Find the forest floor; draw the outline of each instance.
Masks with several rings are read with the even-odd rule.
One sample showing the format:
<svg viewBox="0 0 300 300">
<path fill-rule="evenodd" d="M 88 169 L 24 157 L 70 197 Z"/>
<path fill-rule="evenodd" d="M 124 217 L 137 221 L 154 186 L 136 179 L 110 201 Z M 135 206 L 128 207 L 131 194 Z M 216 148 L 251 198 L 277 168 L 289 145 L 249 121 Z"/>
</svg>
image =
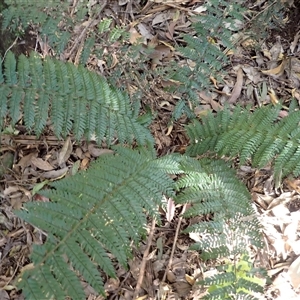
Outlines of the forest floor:
<svg viewBox="0 0 300 300">
<path fill-rule="evenodd" d="M 26 201 L 47 201 L 37 193 L 46 180 L 54 180 L 64 177 L 67 169 L 77 163 L 80 170 L 87 169 L 91 161 L 106 151 L 93 143 L 75 143 L 69 138 L 65 141 L 60 141 L 49 132 L 44 134 L 39 140 L 27 134 L 23 126 L 7 130 L 18 131 L 15 135 L 8 134 L 1 137 L 2 165 L 10 168 L 9 172 L 0 167 L 3 177 L 0 188 L 1 195 L 5 201 L 1 202 L 0 226 L 3 233 L 0 237 L 1 258 L 0 265 L 0 299 L 22 300 L 23 296 L 14 289 L 13 281 L 22 270 L 30 267 L 29 254 L 33 243 L 43 244 L 43 237 L 32 227 L 19 220 L 13 213 L 13 209 L 18 209 Z M 120 79 L 119 86 L 126 87 L 129 93 L 141 89 L 142 104 L 144 109 L 150 108 L 156 115 L 150 127 L 155 139 L 158 156 L 175 152 L 184 153 L 188 140 L 184 133 L 184 125 L 188 122 L 185 116 L 176 121 L 172 121 L 172 113 L 179 95 L 166 92 L 165 87 L 174 83 L 166 81 L 159 76 L 155 77 L 155 69 L 166 67 L 171 60 L 185 60 L 173 49 L 181 43 L 180 33 L 192 33 L 190 18 L 201 11 L 203 1 L 197 0 L 148 1 L 114 0 L 105 2 L 100 18 L 113 18 L 115 24 L 127 26 L 132 44 L 141 39 L 146 48 L 151 46 L 155 51 L 150 54 L 143 52 L 145 64 L 141 67 L 143 72 L 149 71 L 149 75 L 141 80 L 132 80 L 130 76 Z M 300 103 L 300 61 L 298 57 L 289 53 L 299 53 L 300 4 L 290 0 L 291 6 L 284 25 L 275 29 L 266 29 L 267 37 L 261 41 L 259 48 L 249 42 L 237 43 L 233 52 L 229 53 L 231 64 L 226 67 L 222 82 L 214 82 L 214 88 L 207 93 L 199 92 L 199 106 L 195 108 L 195 113 L 199 116 L 222 109 L 228 102 L 231 106 L 248 104 L 254 109 L 269 102 L 275 104 L 280 100 L 287 106 L 293 97 Z M 147 257 L 143 257 L 147 242 L 134 250 L 134 258 L 130 261 L 128 270 L 116 265 L 118 279 L 106 278 L 105 287 L 109 299 L 132 299 L 135 291 L 140 273 L 139 267 L 143 260 L 147 260 L 140 285 L 142 291 L 140 299 L 200 299 L 205 292 L 196 283 L 199 278 L 206 275 L 203 271 L 203 264 L 198 253 L 188 249 L 197 237 L 192 235 L 176 234 L 177 229 L 184 229 L 188 224 L 179 217 L 182 207 L 174 207 L 174 214 L 170 218 L 170 211 L 161 211 L 162 225 L 149 224 L 149 237 L 147 243 L 151 244 L 151 251 Z M 254 260 L 260 260 L 260 265 L 266 268 L 271 279 L 263 299 L 300 299 L 300 295 L 296 288 L 300 283 L 299 275 L 300 235 L 300 178 L 286 178 L 279 189 L 275 189 L 271 168 L 257 169 L 243 165 L 238 171 L 239 176 L 246 184 L 252 195 L 252 199 L 263 225 L 266 249 L 256 252 Z M 86 24 L 78 24 L 63 58 L 78 64 L 77 58 L 80 53 L 80 35 Z M 38 35 L 33 30 L 26 38 L 27 47 L 21 49 L 24 54 L 37 47 L 42 55 L 51 55 L 51 48 L 39 39 Z M 87 66 L 109 78 L 113 68 L 107 68 L 106 57 L 91 56 Z M 115 58 L 114 67 L 120 63 L 121 45 L 115 44 L 113 48 L 106 49 L 108 53 L 113 52 Z M 85 287 L 87 299 L 91 300 L 102 299 L 87 283 Z M 64 156 L 65 168 L 56 169 L 54 157 Z M 164 295 L 158 296 L 157 289 L 164 281 Z M 261 8 L 252 3 L 252 10 Z M 171 255 L 171 249 L 175 243 L 175 252 Z M 199 220 L 204 219 L 208 216 L 199 216 Z M 191 224 L 197 220 L 188 220 Z M 95 0 L 93 5 L 99 5 Z"/>
</svg>

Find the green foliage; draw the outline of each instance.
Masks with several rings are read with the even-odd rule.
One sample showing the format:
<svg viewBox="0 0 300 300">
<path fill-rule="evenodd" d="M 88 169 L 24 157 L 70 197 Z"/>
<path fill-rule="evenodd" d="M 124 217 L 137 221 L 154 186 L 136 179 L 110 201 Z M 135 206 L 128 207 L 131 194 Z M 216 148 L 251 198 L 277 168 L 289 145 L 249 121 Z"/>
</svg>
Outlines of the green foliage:
<svg viewBox="0 0 300 300">
<path fill-rule="evenodd" d="M 144 149 L 134 150 L 118 147 L 116 153 L 102 156 L 86 171 L 50 184 L 51 189 L 42 191 L 42 195 L 51 199 L 49 203 L 27 203 L 23 211 L 16 214 L 47 233 L 47 240 L 43 246 L 34 246 L 31 259 L 35 267 L 21 275 L 18 285 L 28 299 L 39 299 L 43 297 L 49 299 L 62 299 L 67 295 L 75 299 L 83 299 L 83 292 L 77 276 L 81 275 L 97 292 L 104 294 L 103 282 L 97 267 L 110 277 L 115 277 L 113 262 L 106 253 L 111 253 L 117 261 L 125 267 L 127 258 L 130 257 L 130 241 L 137 243 L 145 233 L 146 219 L 145 211 L 158 219 L 158 209 L 163 193 L 172 196 L 177 203 L 191 203 L 191 208 L 186 212 L 185 217 L 213 213 L 213 219 L 209 222 L 196 224 L 188 228 L 186 232 L 198 232 L 201 236 L 201 241 L 195 245 L 194 249 L 201 250 L 203 259 L 210 259 L 224 257 L 231 255 L 237 256 L 246 251 L 245 246 L 250 243 L 260 246 L 259 224 L 255 218 L 251 217 L 254 212 L 250 204 L 250 196 L 248 191 L 235 176 L 233 171 L 225 162 L 205 159 L 199 161 L 185 156 L 170 155 L 155 160 L 154 154 Z M 181 179 L 175 184 L 167 174 L 180 174 Z M 217 285 L 217 290 L 221 290 L 219 278 L 211 281 L 212 286 Z M 252 281 L 244 282 L 244 289 L 251 290 Z M 249 274 L 238 274 L 243 279 L 247 279 Z M 230 284 L 230 277 L 221 283 Z M 175 198 L 175 189 L 181 191 Z M 232 284 L 236 282 L 236 277 L 232 277 Z"/>
<path fill-rule="evenodd" d="M 66 30 L 62 29 L 69 26 L 73 26 L 74 22 L 79 20 L 76 18 L 72 19 L 66 15 L 70 5 L 69 1 L 52 0 L 50 1 L 41 0 L 37 1 L 29 0 L 5 0 L 5 2 L 8 7 L 1 12 L 3 18 L 2 29 L 6 29 L 8 28 L 15 32 L 16 30 L 24 32 L 30 25 L 34 25 L 38 27 L 39 33 L 42 39 L 45 39 L 59 54 L 63 51 L 70 37 L 70 33 Z M 81 2 L 79 9 L 83 15 L 87 12 L 87 7 Z"/>
<path fill-rule="evenodd" d="M 263 292 L 264 281 L 254 274 L 260 270 L 254 269 L 247 255 L 243 255 L 236 261 L 238 262 L 233 262 L 228 260 L 223 267 L 222 273 L 209 277 L 202 281 L 201 284 L 208 285 L 209 287 L 208 289 L 209 295 L 204 298 L 207 299 L 212 300 L 214 299 L 218 300 L 235 299 L 253 300 L 258 298 L 252 295 L 256 294 L 257 295 Z"/>
<path fill-rule="evenodd" d="M 174 70 L 167 69 L 167 76 L 174 80 L 181 82 L 183 84 L 176 91 L 183 94 L 185 99 L 197 103 L 198 99 L 197 91 L 202 90 L 211 86 L 210 76 L 220 79 L 220 72 L 228 62 L 227 56 L 225 51 L 233 48 L 232 33 L 236 28 L 237 22 L 243 20 L 243 14 L 244 9 L 237 3 L 241 1 L 230 1 L 230 6 L 228 1 L 211 0 L 206 2 L 203 6 L 206 10 L 203 14 L 193 17 L 192 21 L 192 25 L 195 32 L 193 35 L 187 34 L 183 35 L 184 45 L 177 48 L 183 57 L 189 60 L 189 64 L 178 68 L 178 63 L 174 64 Z"/>
<path fill-rule="evenodd" d="M 25 125 L 28 130 L 34 130 L 39 136 L 44 129 L 49 118 L 52 124 L 54 133 L 58 136 L 66 136 L 72 132 L 78 141 L 84 135 L 89 141 L 94 135 L 99 143 L 104 140 L 109 144 L 117 137 L 121 143 L 126 141 L 131 142 L 135 139 L 140 144 L 145 144 L 154 140 L 148 130 L 137 121 L 139 111 L 133 110 L 128 95 L 110 86 L 104 78 L 80 66 L 76 67 L 72 64 L 48 58 L 43 59 L 32 53 L 29 59 L 22 54 L 17 61 L 10 51 L 4 60 L 4 69 L 0 65 L 0 90 L 1 94 L 0 103 L 0 124 L 2 128 L 4 118 L 10 115 L 13 126 L 19 121 L 22 112 Z"/>
<path fill-rule="evenodd" d="M 31 258 L 35 268 L 22 274 L 18 287 L 22 289 L 26 299 L 62 299 L 66 296 L 76 299 L 84 299 L 85 296 L 78 277 L 79 273 L 97 292 L 104 294 L 103 284 L 98 267 L 110 277 L 115 277 L 113 261 L 107 252 L 111 253 L 120 264 L 126 267 L 126 259 L 130 253 L 130 244 L 132 239 L 136 244 L 145 233 L 146 219 L 145 210 L 153 217 L 157 216 L 157 208 L 161 201 L 163 193 L 173 196 L 173 182 L 167 174 L 171 171 L 175 173 L 180 171 L 177 161 L 167 158 L 155 159 L 152 152 L 140 151 L 118 147 L 115 154 L 102 155 L 86 172 L 82 172 L 51 184 L 51 189 L 43 191 L 43 195 L 50 198 L 52 202 L 44 203 L 27 203 L 22 211 L 17 212 L 18 216 L 37 227 L 47 232 L 47 240 L 43 246 L 34 246 Z"/>
<path fill-rule="evenodd" d="M 104 290 L 101 273 L 115 278 L 114 264 L 116 260 L 126 268 L 126 261 L 130 254 L 130 244 L 132 240 L 136 243 L 145 235 L 146 213 L 158 218 L 157 209 L 163 194 L 172 195 L 177 203 L 190 203 L 191 207 L 185 214 L 186 218 L 209 213 L 212 220 L 190 226 L 185 232 L 199 233 L 199 241 L 192 248 L 200 251 L 203 259 L 234 257 L 234 262 L 227 261 L 221 273 L 205 280 L 203 284 L 208 285 L 211 299 L 229 299 L 234 295 L 236 299 L 252 299 L 252 291 L 261 291 L 262 284 L 244 253 L 248 244 L 261 246 L 260 227 L 250 203 L 250 195 L 245 186 L 236 178 L 235 173 L 226 163 L 218 159 L 204 159 L 198 160 L 185 156 L 167 156 L 159 159 L 142 147 L 135 150 L 118 147 L 115 154 L 101 156 L 87 171 L 51 184 L 50 188 L 41 193 L 51 199 L 49 203 L 28 203 L 17 215 L 45 232 L 47 236 L 45 244 L 41 246 L 34 246 L 31 258 L 34 268 L 21 274 L 18 285 L 27 299 L 63 299 L 67 296 L 77 299 L 85 299 L 80 280 L 86 281 L 98 292 L 104 294 Z M 139 101 L 130 101 L 127 95 L 115 88 L 100 76 L 79 66 L 47 58 L 43 60 L 32 53 L 29 58 L 22 55 L 17 59 L 9 51 L 0 70 L 0 127 L 9 123 L 13 125 L 22 120 L 27 128 L 41 134 L 49 120 L 56 135 L 64 137 L 72 133 L 78 140 L 84 136 L 88 139 L 95 135 L 98 143 L 105 141 L 109 144 L 117 137 L 120 143 L 136 141 L 140 144 L 153 143 L 153 138 L 145 127 L 151 120 L 151 111 L 139 117 Z M 268 107 L 253 112 L 237 107 L 232 114 L 228 109 L 203 119 L 202 123 L 196 120 L 186 128 L 192 144 L 187 148 L 187 155 L 195 156 L 207 153 L 239 157 L 242 164 L 251 159 L 255 166 L 263 166 L 272 161 L 277 180 L 291 172 L 298 176 L 300 172 L 299 125 L 299 112 L 294 112 L 278 122 L 279 107 Z M 194 35 L 183 35 L 184 45 L 178 49 L 184 57 L 190 61 L 190 65 L 164 71 L 168 77 L 183 83 L 177 91 L 183 95 L 174 112 L 174 118 L 179 118 L 182 112 L 192 117 L 192 112 L 184 100 L 198 101 L 197 91 L 209 87 L 209 76 L 218 77 L 227 62 L 226 51 L 234 46 L 231 37 L 236 21 L 244 19 L 240 1 L 211 0 L 206 2 L 206 13 L 193 19 Z M 77 11 L 71 19 L 67 13 L 69 6 L 69 1 L 19 1 L 5 0 L 8 7 L 3 13 L 3 28 L 23 31 L 30 25 L 36 25 L 40 34 L 58 54 L 64 50 L 74 24 L 94 15 L 84 1 L 78 1 Z M 141 56 L 141 46 L 121 45 L 118 54 L 122 59 L 108 80 L 121 86 L 124 75 L 129 74 L 131 81 L 148 82 L 148 78 L 142 66 L 149 56 Z M 98 25 L 98 32 L 89 33 L 80 60 L 81 64 L 85 64 L 96 39 L 109 45 L 117 40 L 126 38 L 125 29 L 116 27 L 111 30 L 111 20 L 102 20 Z M 176 184 L 170 179 L 169 174 L 181 174 Z M 102 55 L 104 46 L 96 54 Z M 138 59 L 141 67 L 135 67 Z"/>
<path fill-rule="evenodd" d="M 260 248 L 262 247 L 262 239 L 260 225 L 255 215 L 255 212 L 251 205 L 251 195 L 243 183 L 237 179 L 235 172 L 228 164 L 221 160 L 203 158 L 199 160 L 195 160 L 187 157 L 182 159 L 181 167 L 184 174 L 180 180 L 176 183 L 176 189 L 181 192 L 175 199 L 177 203 L 189 203 L 190 207 L 184 215 L 186 217 L 195 217 L 201 215 L 211 215 L 211 220 L 194 224 L 184 231 L 198 235 L 199 240 L 190 248 L 201 252 L 201 256 L 203 260 L 220 259 L 231 257 L 236 258 L 247 251 L 247 245 L 255 245 Z M 237 264 L 233 265 L 229 260 L 225 264 L 225 270 L 217 275 L 208 278 L 199 284 L 209 286 L 209 295 L 206 299 L 255 299 L 250 297 L 253 291 L 258 293 L 262 291 L 262 284 L 260 280 L 252 275 L 253 270 L 248 260 L 242 257 Z"/>
<path fill-rule="evenodd" d="M 235 108 L 232 114 L 228 108 L 221 111 L 215 116 L 211 114 L 206 117 L 200 122 L 196 120 L 186 128 L 191 143 L 187 150 L 187 154 L 193 156 L 200 155 L 208 151 L 222 155 L 233 157 L 239 156 L 240 165 L 251 159 L 254 166 L 265 167 L 268 163 L 273 162 L 274 172 L 276 181 L 279 181 L 281 177 L 292 173 L 297 177 L 300 173 L 300 147 L 299 143 L 300 133 L 299 121 L 300 115 L 300 111 L 290 112 L 288 116 L 278 121 L 278 115 L 280 110 L 280 106 L 274 107 L 269 105 L 265 107 L 257 109 L 252 113 L 249 109 Z"/>
<path fill-rule="evenodd" d="M 209 259 L 223 257 L 230 255 L 236 255 L 245 250 L 245 245 L 250 243 L 261 247 L 261 240 L 260 227 L 258 221 L 254 218 L 249 216 L 255 215 L 250 202 L 251 197 L 249 192 L 243 184 L 237 179 L 234 171 L 224 162 L 220 160 L 216 160 L 202 159 L 199 161 L 189 159 L 182 165 L 182 169 L 186 175 L 177 182 L 177 189 L 182 190 L 176 199 L 176 203 L 191 203 L 191 208 L 185 213 L 185 217 L 193 217 L 199 215 L 213 214 L 213 219 L 208 222 L 203 222 L 190 226 L 185 231 L 198 233 L 201 238 L 193 247 L 192 249 L 201 250 L 203 259 Z"/>
</svg>

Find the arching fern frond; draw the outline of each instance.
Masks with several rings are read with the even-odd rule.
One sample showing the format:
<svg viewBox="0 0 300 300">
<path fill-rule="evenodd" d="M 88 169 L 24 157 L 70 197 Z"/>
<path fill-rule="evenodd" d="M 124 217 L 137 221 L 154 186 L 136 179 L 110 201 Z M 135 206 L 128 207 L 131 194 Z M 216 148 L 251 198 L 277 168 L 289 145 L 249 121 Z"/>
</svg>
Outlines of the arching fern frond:
<svg viewBox="0 0 300 300">
<path fill-rule="evenodd" d="M 35 268 L 23 273 L 18 286 L 22 289 L 26 299 L 62 299 L 66 296 L 76 299 L 84 299 L 84 292 L 76 275 L 80 274 L 98 293 L 104 293 L 104 288 L 98 266 L 110 277 L 115 277 L 113 263 L 107 252 L 112 253 L 117 261 L 124 266 L 130 253 L 130 240 L 137 242 L 145 232 L 146 221 L 145 210 L 153 217 L 157 215 L 157 208 L 162 198 L 163 193 L 174 196 L 172 179 L 167 175 L 166 170 L 180 171 L 178 163 L 170 158 L 155 159 L 152 154 L 144 150 L 142 152 L 118 147 L 115 155 L 111 154 L 103 155 L 86 171 L 51 184 L 51 189 L 43 191 L 43 195 L 51 199 L 49 203 L 27 203 L 24 210 L 16 214 L 35 226 L 47 232 L 47 240 L 43 246 L 35 246 L 31 258 Z"/>
<path fill-rule="evenodd" d="M 223 161 L 204 159 L 198 160 L 186 158 L 181 161 L 181 167 L 184 172 L 181 179 L 176 183 L 177 189 L 181 192 L 175 199 L 176 203 L 189 203 L 189 208 L 184 216 L 187 217 L 196 217 L 200 215 L 210 215 L 210 221 L 202 221 L 188 227 L 185 232 L 193 233 L 193 239 L 197 241 L 191 248 L 200 252 L 203 260 L 232 257 L 236 260 L 242 254 L 247 253 L 247 246 L 252 244 L 262 248 L 262 242 L 259 222 L 255 216 L 255 212 L 251 205 L 251 197 L 249 192 L 242 182 L 237 179 L 235 171 L 231 169 L 229 165 Z M 233 268 L 231 262 L 227 262 L 225 266 L 227 266 L 226 273 L 222 272 L 215 276 L 206 278 L 201 284 L 205 286 L 210 286 L 208 299 L 242 299 L 255 299 L 252 295 L 253 292 L 262 292 L 263 283 L 257 284 L 257 277 L 254 281 L 250 278 L 252 269 L 250 266 L 246 269 L 241 270 Z M 249 264 L 249 260 L 241 258 L 239 262 L 242 266 Z"/>
<path fill-rule="evenodd" d="M 249 159 L 251 159 L 254 166 L 262 167 L 266 166 L 269 162 L 273 162 L 275 177 L 278 179 L 281 175 L 285 176 L 291 172 L 297 177 L 300 173 L 300 128 L 299 124 L 300 116 L 300 111 L 290 112 L 288 116 L 280 120 L 278 118 L 280 106 L 275 107 L 269 106 L 258 108 L 253 113 L 247 109 L 236 108 L 232 114 L 229 109 L 225 109 L 217 113 L 216 116 L 210 115 L 202 119 L 202 123 L 194 119 L 193 123 L 187 126 L 187 132 L 190 138 L 191 143 L 187 150 L 187 154 L 193 156 L 202 154 L 210 151 L 218 154 L 232 157 L 239 156 L 241 165 Z"/>
<path fill-rule="evenodd" d="M 95 135 L 98 142 L 105 140 L 108 144 L 117 137 L 121 143 L 136 140 L 140 145 L 154 140 L 147 129 L 138 123 L 128 96 L 124 93 L 110 86 L 104 78 L 82 67 L 77 67 L 71 64 L 48 58 L 44 60 L 33 54 L 28 58 L 22 55 L 16 60 L 13 54 L 9 51 L 4 62 L 4 68 L 0 67 L 0 86 L 1 96 L 0 101 L 1 113 L 1 120 L 10 115 L 13 126 L 19 119 L 23 110 L 24 122 L 28 130 L 34 130 L 39 136 L 44 129 L 48 120 L 52 123 L 54 133 L 59 137 L 66 136 L 72 132 L 78 141 L 83 135 L 88 139 Z"/>
<path fill-rule="evenodd" d="M 202 251 L 203 258 L 209 258 L 224 257 L 229 254 L 236 254 L 245 251 L 246 240 L 258 245 L 261 243 L 261 235 L 259 231 L 259 223 L 253 215 L 255 214 L 250 202 L 251 196 L 247 189 L 237 178 L 234 171 L 223 161 L 219 160 L 202 159 L 199 161 L 191 159 L 186 159 L 182 164 L 182 169 L 185 175 L 177 183 L 177 189 L 182 191 L 176 198 L 176 203 L 190 203 L 191 206 L 184 215 L 187 217 L 193 217 L 198 215 L 213 214 L 213 220 L 206 222 L 202 222 L 188 227 L 187 232 L 198 232 L 202 239 L 192 248 Z"/>
</svg>

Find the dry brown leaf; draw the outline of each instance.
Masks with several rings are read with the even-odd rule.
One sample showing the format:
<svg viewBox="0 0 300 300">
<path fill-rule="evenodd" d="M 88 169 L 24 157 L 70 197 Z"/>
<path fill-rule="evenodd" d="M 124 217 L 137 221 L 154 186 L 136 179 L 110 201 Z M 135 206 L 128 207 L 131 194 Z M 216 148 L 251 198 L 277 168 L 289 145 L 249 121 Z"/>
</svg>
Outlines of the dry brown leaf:
<svg viewBox="0 0 300 300">
<path fill-rule="evenodd" d="M 19 162 L 14 166 L 19 166 L 23 170 L 27 167 L 31 165 L 31 162 L 33 157 L 37 157 L 38 153 L 36 152 L 31 152 L 31 153 L 21 158 Z"/>
<path fill-rule="evenodd" d="M 113 150 L 100 148 L 96 145 L 92 143 L 91 142 L 88 146 L 88 150 L 91 155 L 91 156 L 95 157 L 99 157 L 100 155 L 107 154 L 113 154 L 114 152 Z"/>
<path fill-rule="evenodd" d="M 286 65 L 288 60 L 287 59 L 283 59 L 280 65 L 272 69 L 266 70 L 261 70 L 262 73 L 266 75 L 273 75 L 280 76 L 284 73 L 285 67 Z"/>
<path fill-rule="evenodd" d="M 271 102 L 274 106 L 275 105 L 279 103 L 279 101 L 275 92 L 273 89 L 270 89 L 268 93 L 268 94 L 270 97 Z"/>
<path fill-rule="evenodd" d="M 133 27 L 131 29 L 130 27 L 129 34 L 130 32 L 129 41 L 132 44 L 137 44 L 139 40 L 141 40 L 143 38 L 141 34 L 139 34 L 137 30 Z"/>
<path fill-rule="evenodd" d="M 36 167 L 41 170 L 45 171 L 49 171 L 54 169 L 53 166 L 51 166 L 48 162 L 43 160 L 43 159 L 35 157 L 36 156 L 32 156 L 31 163 Z"/>
<path fill-rule="evenodd" d="M 44 172 L 42 175 L 42 177 L 49 179 L 59 179 L 63 177 L 64 177 L 68 170 L 68 167 L 65 167 L 65 168 L 57 170 L 53 170 L 48 172 Z"/>
<path fill-rule="evenodd" d="M 241 67 L 240 67 L 237 72 L 237 76 L 236 83 L 231 94 L 231 97 L 229 98 L 228 103 L 232 104 L 236 102 L 236 101 L 240 95 L 242 90 L 243 84 L 243 71 Z"/>
<path fill-rule="evenodd" d="M 87 157 L 85 157 L 81 162 L 80 166 L 80 170 L 86 170 L 88 166 L 90 159 Z"/>
<path fill-rule="evenodd" d="M 70 137 L 68 137 L 65 142 L 60 152 L 59 151 L 58 160 L 58 165 L 60 165 L 66 162 L 69 158 L 72 152 L 73 147 L 72 144 Z"/>
<path fill-rule="evenodd" d="M 300 283 L 300 255 L 290 266 L 288 272 L 290 279 L 291 282 L 294 288 L 297 289 L 299 287 Z"/>
</svg>

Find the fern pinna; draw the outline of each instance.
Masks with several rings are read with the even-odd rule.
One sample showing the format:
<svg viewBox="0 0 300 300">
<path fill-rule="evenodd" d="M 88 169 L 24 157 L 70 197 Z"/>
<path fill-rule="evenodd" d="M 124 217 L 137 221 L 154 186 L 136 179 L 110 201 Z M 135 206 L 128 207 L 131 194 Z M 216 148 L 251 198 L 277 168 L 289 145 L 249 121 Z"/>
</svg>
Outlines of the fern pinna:
<svg viewBox="0 0 300 300">
<path fill-rule="evenodd" d="M 21 54 L 17 61 L 12 52 L 8 52 L 4 62 L 4 68 L 0 65 L 0 130 L 4 126 L 3 121 L 8 115 L 11 119 L 10 124 L 14 125 L 20 120 L 22 113 L 25 126 L 29 130 L 34 130 L 37 135 L 41 134 L 50 119 L 54 132 L 58 137 L 73 134 L 77 140 L 84 136 L 89 139 L 95 136 L 98 143 L 104 140 L 109 144 L 117 137 L 121 143 L 135 140 L 140 144 L 144 144 L 149 141 L 154 141 L 148 130 L 137 121 L 139 110 L 134 108 L 126 94 L 110 86 L 104 78 L 88 70 L 81 66 L 77 67 L 72 64 L 48 58 L 42 59 L 33 53 L 28 58 Z"/>
<path fill-rule="evenodd" d="M 110 277 L 116 277 L 112 261 L 106 253 L 110 252 L 121 265 L 126 266 L 126 260 L 130 253 L 130 246 L 131 240 L 137 242 L 145 232 L 146 220 L 145 209 L 153 218 L 157 213 L 157 208 L 161 201 L 163 193 L 174 196 L 173 183 L 166 171 L 171 170 L 175 172 L 179 170 L 177 162 L 168 158 L 155 159 L 151 153 L 118 147 L 116 153 L 101 156 L 88 170 L 51 184 L 51 189 L 43 191 L 43 195 L 50 198 L 52 202 L 44 203 L 27 203 L 24 210 L 16 214 L 47 233 L 47 240 L 43 246 L 34 246 L 31 258 L 34 265 L 32 270 L 25 271 L 17 286 L 23 290 L 25 299 L 62 299 L 66 296 L 76 299 L 86 299 L 78 275 L 79 274 L 98 292 L 104 294 L 104 289 L 99 267 Z"/>
<path fill-rule="evenodd" d="M 235 108 L 233 112 L 228 109 L 218 112 L 215 116 L 211 114 L 201 120 L 202 122 L 195 120 L 191 124 L 187 126 L 187 132 L 190 139 L 190 145 L 187 150 L 187 154 L 192 156 L 199 155 L 208 152 L 234 157 L 239 156 L 240 164 L 244 164 L 250 158 L 254 166 L 265 167 L 268 163 L 273 162 L 274 172 L 275 177 L 279 183 L 281 177 L 292 173 L 297 177 L 300 173 L 300 128 L 299 124 L 300 116 L 300 111 L 291 111 L 288 116 L 281 119 L 279 117 L 280 105 L 274 107 L 269 105 L 264 107 L 257 109 L 252 113 L 249 109 Z"/>
</svg>

